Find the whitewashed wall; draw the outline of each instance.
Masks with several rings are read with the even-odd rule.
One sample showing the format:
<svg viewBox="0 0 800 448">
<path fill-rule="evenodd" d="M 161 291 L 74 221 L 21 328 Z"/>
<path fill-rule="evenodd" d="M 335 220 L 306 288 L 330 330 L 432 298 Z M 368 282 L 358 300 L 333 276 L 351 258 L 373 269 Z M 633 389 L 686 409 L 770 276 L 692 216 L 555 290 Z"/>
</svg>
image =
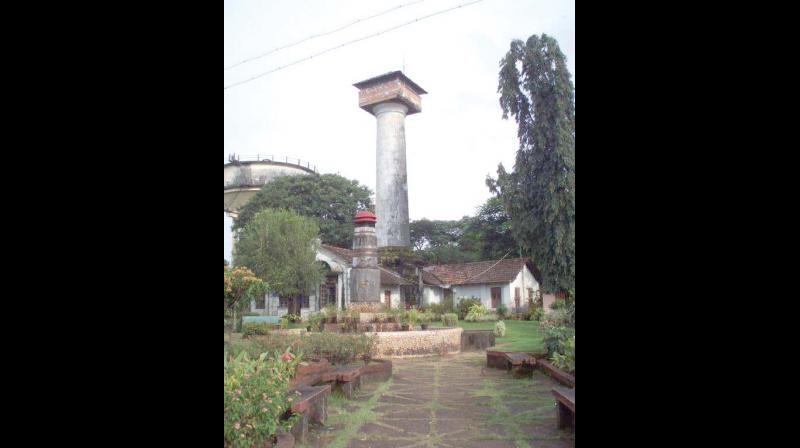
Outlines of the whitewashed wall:
<svg viewBox="0 0 800 448">
<path fill-rule="evenodd" d="M 380 303 L 385 304 L 385 291 L 391 291 L 391 296 L 392 308 L 399 308 L 401 304 L 402 300 L 401 296 L 400 287 L 396 286 L 382 285 L 380 291 Z"/>
<path fill-rule="evenodd" d="M 423 291 L 422 304 L 427 307 L 433 304 L 440 304 L 442 300 L 443 296 L 443 290 L 441 287 L 429 285 L 423 285 Z"/>
</svg>

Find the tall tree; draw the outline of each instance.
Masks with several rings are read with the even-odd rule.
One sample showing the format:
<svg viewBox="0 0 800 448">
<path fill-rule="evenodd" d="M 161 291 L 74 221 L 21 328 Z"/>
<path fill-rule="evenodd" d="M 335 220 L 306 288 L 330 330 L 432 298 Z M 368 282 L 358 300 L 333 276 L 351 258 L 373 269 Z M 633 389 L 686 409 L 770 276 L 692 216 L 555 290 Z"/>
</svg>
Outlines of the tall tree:
<svg viewBox="0 0 800 448">
<path fill-rule="evenodd" d="M 476 253 L 480 260 L 492 260 L 499 259 L 510 252 L 514 255 L 518 253 L 519 246 L 513 236 L 511 220 L 506 212 L 501 199 L 493 196 L 478 208 L 476 216 L 469 219 L 459 243 L 463 250 Z"/>
<path fill-rule="evenodd" d="M 323 243 L 346 248 L 352 247 L 353 227 L 352 220 L 357 211 L 374 210 L 370 190 L 355 180 L 351 180 L 335 174 L 316 175 L 284 176 L 275 179 L 268 183 L 243 206 L 234 225 L 237 229 L 246 227 L 257 213 L 267 208 L 291 210 L 303 216 L 315 218 L 320 230 L 320 237 Z"/>
<path fill-rule="evenodd" d="M 534 34 L 525 42 L 514 39 L 507 54 L 501 59 L 498 90 L 504 120 L 511 114 L 518 124 L 519 147 L 513 171 L 508 173 L 500 163 L 497 180 L 487 178 L 487 185 L 501 197 L 511 219 L 513 233 L 519 244 L 531 253 L 543 276 L 542 289 L 546 292 L 565 292 L 574 288 L 575 280 L 575 116 L 574 89 L 564 56 L 555 39 L 544 34 L 540 37 Z"/>
<path fill-rule="evenodd" d="M 288 210 L 265 209 L 254 216 L 243 230 L 236 245 L 237 262 L 241 266 L 246 266 L 258 276 L 269 284 L 270 290 L 289 300 L 290 313 L 299 313 L 301 297 L 308 297 L 324 279 L 322 265 L 316 259 L 319 229 L 315 221 Z"/>
</svg>

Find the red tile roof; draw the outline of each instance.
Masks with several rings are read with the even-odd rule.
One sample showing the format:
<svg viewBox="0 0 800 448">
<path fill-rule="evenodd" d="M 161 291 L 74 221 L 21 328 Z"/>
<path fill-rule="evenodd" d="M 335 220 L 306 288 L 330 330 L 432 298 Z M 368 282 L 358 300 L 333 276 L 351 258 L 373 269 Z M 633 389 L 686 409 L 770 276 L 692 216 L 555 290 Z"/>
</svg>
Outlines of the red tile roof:
<svg viewBox="0 0 800 448">
<path fill-rule="evenodd" d="M 413 285 L 414 283 L 404 278 L 397 273 L 383 267 L 379 267 L 381 280 L 381 285 Z M 337 256 L 345 261 L 348 265 L 352 266 L 353 257 L 354 251 L 350 249 L 341 248 L 333 246 L 322 244 L 322 247 L 332 252 Z"/>
<path fill-rule="evenodd" d="M 432 274 L 444 284 L 457 285 L 491 283 L 507 283 L 513 281 L 519 273 L 523 266 L 528 263 L 530 268 L 534 275 L 538 280 L 538 272 L 532 264 L 529 258 L 512 258 L 510 259 L 496 260 L 459 264 L 441 265 L 437 265 L 426 267 L 425 271 Z"/>
</svg>

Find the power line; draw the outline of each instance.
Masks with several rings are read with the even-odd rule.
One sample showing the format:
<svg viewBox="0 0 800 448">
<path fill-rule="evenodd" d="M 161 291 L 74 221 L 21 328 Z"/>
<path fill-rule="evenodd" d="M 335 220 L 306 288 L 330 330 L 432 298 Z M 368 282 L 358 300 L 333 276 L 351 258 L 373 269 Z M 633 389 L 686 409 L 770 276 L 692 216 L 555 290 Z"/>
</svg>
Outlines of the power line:
<svg viewBox="0 0 800 448">
<path fill-rule="evenodd" d="M 466 3 L 430 14 L 381 31 L 374 34 L 355 39 L 319 52 L 312 55 L 278 67 L 254 76 L 248 79 L 234 83 L 224 87 L 224 90 L 250 82 L 266 75 L 305 61 L 342 47 L 383 34 L 422 20 L 447 12 L 466 6 L 481 2 L 482 0 L 476 0 Z"/>
<path fill-rule="evenodd" d="M 330 31 L 313 35 L 292 43 L 275 48 L 267 52 L 257 56 L 243 60 L 239 62 L 224 68 L 224 70 L 228 70 L 248 62 L 259 59 L 275 52 L 298 45 L 312 39 L 332 34 L 345 29 L 356 24 L 388 13 L 404 7 L 409 6 L 423 2 L 424 0 L 419 0 L 417 1 L 400 5 L 370 16 L 356 20 L 338 28 Z"/>
</svg>

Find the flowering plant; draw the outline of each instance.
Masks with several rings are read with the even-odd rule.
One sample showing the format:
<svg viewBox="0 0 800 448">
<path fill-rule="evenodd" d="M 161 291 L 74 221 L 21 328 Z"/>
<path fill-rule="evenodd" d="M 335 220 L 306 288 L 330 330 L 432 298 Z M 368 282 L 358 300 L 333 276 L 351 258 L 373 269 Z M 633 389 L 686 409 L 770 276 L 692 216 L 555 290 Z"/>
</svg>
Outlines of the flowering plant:
<svg viewBox="0 0 800 448">
<path fill-rule="evenodd" d="M 279 427 L 288 430 L 295 419 L 281 420 L 281 418 L 291 406 L 292 402 L 297 397 L 288 393 L 290 379 L 293 377 L 301 356 L 293 354 L 288 350 L 282 354 L 277 350 L 271 358 L 265 353 L 252 360 L 245 351 L 234 358 L 225 355 L 224 364 L 224 424 L 225 446 L 232 448 L 250 448 L 254 446 L 264 446 L 268 441 L 273 442 Z"/>
</svg>

